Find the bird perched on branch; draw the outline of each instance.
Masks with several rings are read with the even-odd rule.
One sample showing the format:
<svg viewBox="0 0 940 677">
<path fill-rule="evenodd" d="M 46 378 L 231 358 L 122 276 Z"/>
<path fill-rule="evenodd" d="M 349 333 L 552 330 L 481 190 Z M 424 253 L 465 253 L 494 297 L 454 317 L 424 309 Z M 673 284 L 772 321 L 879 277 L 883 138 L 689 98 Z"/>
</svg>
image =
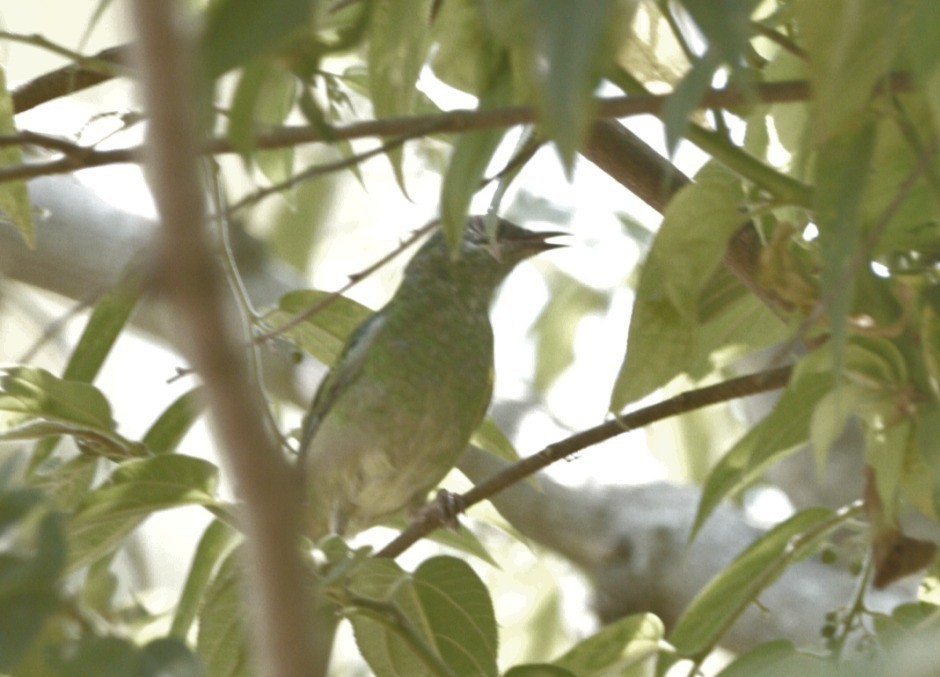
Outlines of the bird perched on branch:
<svg viewBox="0 0 940 677">
<path fill-rule="evenodd" d="M 488 312 L 498 286 L 518 263 L 532 255 L 560 246 L 546 241 L 559 233 L 536 233 L 498 218 L 495 234 L 487 234 L 483 217 L 470 217 L 456 257 L 440 231 L 427 240 L 409 263 L 399 288 L 386 306 L 367 319 L 350 337 L 342 353 L 318 389 L 304 426 L 299 464 L 305 480 L 307 503 L 307 533 L 315 540 L 329 532 L 350 535 L 374 525 L 406 508 L 417 509 L 456 462 L 487 411 L 493 384 L 493 334 Z"/>
</svg>

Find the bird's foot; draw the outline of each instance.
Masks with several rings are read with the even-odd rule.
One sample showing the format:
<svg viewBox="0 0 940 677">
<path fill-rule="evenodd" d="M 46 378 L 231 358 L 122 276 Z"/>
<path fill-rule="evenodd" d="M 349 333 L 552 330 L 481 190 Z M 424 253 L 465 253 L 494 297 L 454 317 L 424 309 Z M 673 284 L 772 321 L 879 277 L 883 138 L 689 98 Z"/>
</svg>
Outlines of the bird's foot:
<svg viewBox="0 0 940 677">
<path fill-rule="evenodd" d="M 431 520 L 455 532 L 461 527 L 457 516 L 467 508 L 461 495 L 440 488 L 435 498 L 417 510 L 415 517 L 417 521 Z"/>
</svg>

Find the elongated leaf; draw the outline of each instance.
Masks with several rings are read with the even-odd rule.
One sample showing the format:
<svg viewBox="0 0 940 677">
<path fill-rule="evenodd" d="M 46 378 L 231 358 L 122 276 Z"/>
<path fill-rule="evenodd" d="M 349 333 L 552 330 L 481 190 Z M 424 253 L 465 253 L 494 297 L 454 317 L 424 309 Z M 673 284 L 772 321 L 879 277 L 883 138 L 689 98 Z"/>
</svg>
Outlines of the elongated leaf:
<svg viewBox="0 0 940 677">
<path fill-rule="evenodd" d="M 511 463 L 519 460 L 520 456 L 510 440 L 504 435 L 492 418 L 487 417 L 474 433 L 471 439 L 471 443 L 500 458 Z"/>
<path fill-rule="evenodd" d="M 202 390 L 200 386 L 183 394 L 170 405 L 149 428 L 142 441 L 144 445 L 154 455 L 172 453 L 193 424 L 201 414 L 203 409 Z"/>
<path fill-rule="evenodd" d="M 296 326 L 286 331 L 284 335 L 324 364 L 332 365 L 338 357 L 347 339 L 358 326 L 374 312 L 359 303 L 345 297 L 339 297 Z M 299 314 L 322 302 L 332 294 L 326 292 L 311 290 L 297 290 L 282 296 L 278 303 L 278 308 L 267 313 L 264 319 L 270 325 L 276 328 L 286 324 Z"/>
<path fill-rule="evenodd" d="M 114 548 L 151 513 L 160 510 L 187 505 L 213 505 L 216 501 L 214 494 L 219 472 L 214 465 L 201 459 L 180 455 L 166 455 L 151 458 L 128 461 L 118 466 L 104 484 L 89 495 L 69 521 L 69 568 L 73 570 L 98 558 Z"/>
<path fill-rule="evenodd" d="M 661 641 L 665 633 L 662 621 L 653 614 L 645 613 L 626 617 L 607 625 L 597 633 L 581 641 L 553 663 L 578 675 L 620 674 L 628 668 L 657 654 L 663 647 Z"/>
<path fill-rule="evenodd" d="M 752 544 L 706 586 L 689 605 L 667 639 L 682 656 L 699 658 L 711 650 L 730 626 L 757 597 L 759 593 L 775 580 L 789 564 L 806 554 L 817 545 L 817 539 L 806 539 L 794 548 L 794 538 L 819 526 L 833 517 L 832 511 L 824 508 L 812 508 L 801 512 L 775 527 Z M 840 523 L 835 521 L 833 528 Z"/>
<path fill-rule="evenodd" d="M 0 369 L 0 420 L 9 426 L 35 419 L 42 419 L 76 424 L 90 428 L 109 431 L 114 429 L 110 406 L 104 396 L 97 388 L 85 383 L 60 379 L 43 369 L 25 366 L 17 366 Z"/>
<path fill-rule="evenodd" d="M 313 5 L 309 0 L 272 0 L 262 3 L 251 0 L 220 0 L 210 5 L 200 47 L 206 76 L 213 79 L 231 69 L 273 49 L 290 33 L 304 27 L 312 28 L 311 22 Z"/>
<path fill-rule="evenodd" d="M 127 282 L 103 295 L 97 302 L 63 373 L 63 379 L 91 383 L 98 374 L 106 358 L 131 315 L 140 297 L 139 283 L 134 279 Z"/>
<path fill-rule="evenodd" d="M 846 127 L 854 128 L 868 106 L 874 86 L 891 69 L 896 51 L 904 45 L 897 37 L 897 23 L 903 20 L 903 3 L 886 3 L 879 0 L 828 0 L 822 3 L 812 0 L 795 0 L 793 10 L 798 20 L 815 99 L 812 131 L 818 142 L 823 142 Z M 834 39 L 833 27 L 838 27 L 838 39 Z"/>
<path fill-rule="evenodd" d="M 662 224 L 642 269 L 630 325 L 626 358 L 617 379 L 611 399 L 611 410 L 619 410 L 628 403 L 642 397 L 693 366 L 695 361 L 696 328 L 700 319 L 699 303 L 702 291 L 702 280 L 708 280 L 720 264 L 728 240 L 743 222 L 739 204 L 743 196 L 739 181 L 718 165 L 713 164 L 701 169 L 695 183 L 682 189 L 667 208 Z"/>
<path fill-rule="evenodd" d="M 536 92 L 541 124 L 547 136 L 554 141 L 567 171 L 570 176 L 576 154 L 586 136 L 594 111 L 593 93 L 608 62 L 615 42 L 610 34 L 613 27 L 629 25 L 629 17 L 613 17 L 618 4 L 613 0 L 529 0 L 530 21 L 534 24 L 535 37 L 536 81 Z"/>
<path fill-rule="evenodd" d="M 480 181 L 506 130 L 496 129 L 469 132 L 459 135 L 442 182 L 441 195 L 441 227 L 453 251 L 457 251 L 466 223 L 466 218 L 472 198 L 480 186 Z M 511 82 L 505 68 L 496 73 L 495 78 L 481 94 L 479 109 L 506 104 L 510 100 Z"/>
<path fill-rule="evenodd" d="M 127 439 L 115 432 L 84 425 L 60 421 L 32 420 L 8 428 L 0 433 L 0 440 L 10 441 L 17 440 L 43 440 L 56 439 L 63 434 L 73 437 L 82 451 L 89 454 L 113 458 L 128 458 L 143 457 L 147 455 L 146 449 L 140 444 Z"/>
<path fill-rule="evenodd" d="M 266 60 L 256 59 L 247 64 L 240 76 L 233 96 L 228 118 L 226 136 L 234 148 L 238 151 L 246 165 L 250 166 L 250 158 L 255 148 L 255 107 L 262 89 L 266 80 L 273 68 Z"/>
<path fill-rule="evenodd" d="M 431 44 L 430 36 L 431 0 L 376 0 L 372 13 L 369 29 L 368 51 L 369 79 L 372 104 L 378 117 L 386 117 L 407 115 L 413 112 L 417 101 L 417 80 Z M 405 181 L 402 169 L 402 149 L 398 148 L 388 153 L 399 185 L 406 194 Z"/>
<path fill-rule="evenodd" d="M 9 220 L 22 235 L 27 245 L 35 248 L 35 237 L 30 204 L 25 181 L 10 181 L 0 184 L 0 219 Z M 5 72 L 0 66 L 0 134 L 7 135 L 15 133 L 13 101 L 7 88 Z M 20 147 L 14 144 L 0 148 L 0 166 L 19 165 L 22 161 Z"/>
<path fill-rule="evenodd" d="M 97 458 L 84 455 L 80 455 L 61 464 L 49 472 L 42 474 L 33 474 L 29 479 L 29 484 L 46 492 L 53 500 L 60 510 L 70 512 L 85 498 L 97 472 L 99 462 Z"/>
<path fill-rule="evenodd" d="M 711 472 L 705 484 L 690 536 L 691 541 L 714 509 L 723 500 L 744 488 L 760 475 L 766 467 L 808 439 L 811 416 L 816 404 L 833 386 L 832 375 L 825 373 L 812 373 L 795 377 L 770 414 L 750 430 L 728 451 Z"/>
<path fill-rule="evenodd" d="M 242 577 L 242 553 L 237 549 L 227 556 L 205 595 L 199 617 L 199 626 L 196 645 L 198 654 L 204 661 L 208 674 L 214 677 L 250 677 L 253 673 L 246 631 L 247 613 L 244 587 Z"/>
<path fill-rule="evenodd" d="M 798 653 L 791 641 L 780 639 L 763 644 L 739 656 L 719 673 L 717 677 L 789 677 L 793 675 L 804 677 L 827 677 L 833 674 L 833 665 L 824 659 Z"/>
<path fill-rule="evenodd" d="M 238 534 L 222 521 L 214 520 L 207 527 L 197 546 L 175 613 L 170 630 L 170 634 L 184 640 L 196 616 L 207 587 L 218 564 L 238 539 Z"/>
<path fill-rule="evenodd" d="M 820 150 L 817 164 L 816 215 L 824 267 L 821 278 L 821 287 L 825 298 L 830 300 L 827 310 L 831 325 L 832 341 L 836 362 L 835 372 L 839 373 L 841 351 L 846 339 L 846 323 L 854 297 L 856 275 L 868 271 L 851 269 L 856 251 L 861 245 L 863 232 L 859 220 L 859 207 L 866 189 L 875 139 L 875 125 L 869 124 L 858 130 L 834 136 Z"/>
</svg>

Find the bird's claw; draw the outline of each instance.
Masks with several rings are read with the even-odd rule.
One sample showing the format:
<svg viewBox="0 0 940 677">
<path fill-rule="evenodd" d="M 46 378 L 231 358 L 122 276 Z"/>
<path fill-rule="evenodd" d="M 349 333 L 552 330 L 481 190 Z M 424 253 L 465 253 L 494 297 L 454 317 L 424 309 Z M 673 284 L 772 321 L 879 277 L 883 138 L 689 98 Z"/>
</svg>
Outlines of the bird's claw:
<svg viewBox="0 0 940 677">
<path fill-rule="evenodd" d="M 432 500 L 419 509 L 415 516 L 417 520 L 431 520 L 455 532 L 459 531 L 460 525 L 458 518 L 459 514 L 465 510 L 466 506 L 462 496 L 444 489 L 440 489 Z"/>
</svg>

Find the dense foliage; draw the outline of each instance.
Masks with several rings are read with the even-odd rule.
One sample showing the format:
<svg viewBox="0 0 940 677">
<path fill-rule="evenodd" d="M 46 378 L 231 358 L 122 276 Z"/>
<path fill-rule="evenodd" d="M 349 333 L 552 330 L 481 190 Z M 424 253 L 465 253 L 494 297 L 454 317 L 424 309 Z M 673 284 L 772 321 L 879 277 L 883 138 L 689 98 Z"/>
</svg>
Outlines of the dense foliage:
<svg viewBox="0 0 940 677">
<path fill-rule="evenodd" d="M 530 664 L 510 666 L 498 663 L 500 640 L 489 589 L 468 560 L 491 558 L 471 533 L 441 536 L 465 554 L 429 557 L 412 570 L 330 538 L 316 556 L 319 588 L 352 624 L 360 655 L 378 675 L 633 675 L 689 658 L 697 666 L 721 645 L 724 632 L 788 566 L 817 552 L 839 533 L 862 534 L 858 600 L 843 613 L 832 613 L 821 652 L 806 655 L 781 636 L 737 658 L 723 674 L 824 674 L 919 670 L 935 664 L 935 571 L 928 569 L 921 597 L 888 616 L 866 612 L 863 591 L 924 570 L 933 561 L 934 545 L 905 535 L 898 518 L 912 508 L 935 524 L 940 518 L 940 6 L 933 0 L 660 0 L 369 0 L 336 2 L 217 0 L 189 19 L 198 30 L 193 78 L 209 155 L 236 153 L 257 185 L 224 203 L 214 188 L 212 206 L 239 219 L 271 194 L 288 193 L 312 227 L 269 233 L 268 247 L 288 263 L 303 264 L 325 211 L 306 203 L 305 182 L 342 170 L 362 181 L 357 164 L 375 154 L 386 154 L 403 192 L 417 183 L 402 148 L 420 143 L 430 157 L 447 148 L 440 184 L 440 227 L 456 243 L 474 195 L 489 189 L 493 210 L 540 146 L 550 144 L 567 172 L 585 155 L 664 214 L 655 236 L 630 222 L 628 231 L 646 255 L 637 275 L 625 355 L 609 403 L 614 413 L 662 389 L 721 382 L 739 356 L 772 346 L 769 371 L 788 364 L 785 387 L 771 414 L 754 424 L 707 470 L 691 539 L 721 504 L 761 479 L 767 469 L 809 441 L 819 469 L 849 421 L 863 430 L 864 492 L 842 509 L 808 507 L 770 529 L 705 588 L 670 629 L 648 612 L 629 616 Z M 93 384 L 114 343 L 121 339 L 147 285 L 134 274 L 98 299 L 61 373 L 24 363 L 5 366 L 0 377 L 0 439 L 8 443 L 0 469 L 0 672 L 14 674 L 250 674 L 238 509 L 217 491 L 218 465 L 177 451 L 182 438 L 202 412 L 198 388 L 152 416 L 153 424 L 139 440 L 118 433 L 108 394 Z M 98 82 L 129 76 L 129 44 L 52 74 L 53 92 L 30 83 L 10 92 L 0 80 L 0 208 L 30 244 L 37 240 L 25 179 L 135 159 L 18 129 L 15 114 Z M 141 523 L 155 511 L 196 504 L 213 514 L 168 620 L 116 596 L 115 558 Z M 282 336 L 326 364 L 367 311 L 350 299 L 295 289 L 261 314 L 241 305 L 252 338 L 278 328 L 313 307 Z M 608 295 L 555 271 L 548 281 L 553 294 L 539 323 L 539 386 L 549 385 L 570 364 L 573 322 L 607 305 Z M 670 155 L 684 138 L 711 158 L 690 181 L 665 161 L 644 161 L 640 141 L 605 154 L 604 132 L 620 129 L 614 119 L 644 113 L 659 116 Z M 433 78 L 478 100 L 476 111 L 444 112 L 417 82 Z M 510 459 L 511 446 L 488 421 L 476 441 Z M 329 162 L 299 153 L 311 143 L 332 149 Z M 352 140 L 381 137 L 379 150 L 357 151 Z M 205 159 L 205 174 L 226 183 L 226 170 Z M 731 384 L 712 401 L 731 400 L 743 393 Z M 53 48 L 36 36 L 1 36 Z M 762 374 L 755 374 L 746 392 L 760 391 Z M 46 149 L 48 156 L 26 155 L 24 148 Z M 681 399 L 668 416 L 687 412 Z"/>
</svg>

